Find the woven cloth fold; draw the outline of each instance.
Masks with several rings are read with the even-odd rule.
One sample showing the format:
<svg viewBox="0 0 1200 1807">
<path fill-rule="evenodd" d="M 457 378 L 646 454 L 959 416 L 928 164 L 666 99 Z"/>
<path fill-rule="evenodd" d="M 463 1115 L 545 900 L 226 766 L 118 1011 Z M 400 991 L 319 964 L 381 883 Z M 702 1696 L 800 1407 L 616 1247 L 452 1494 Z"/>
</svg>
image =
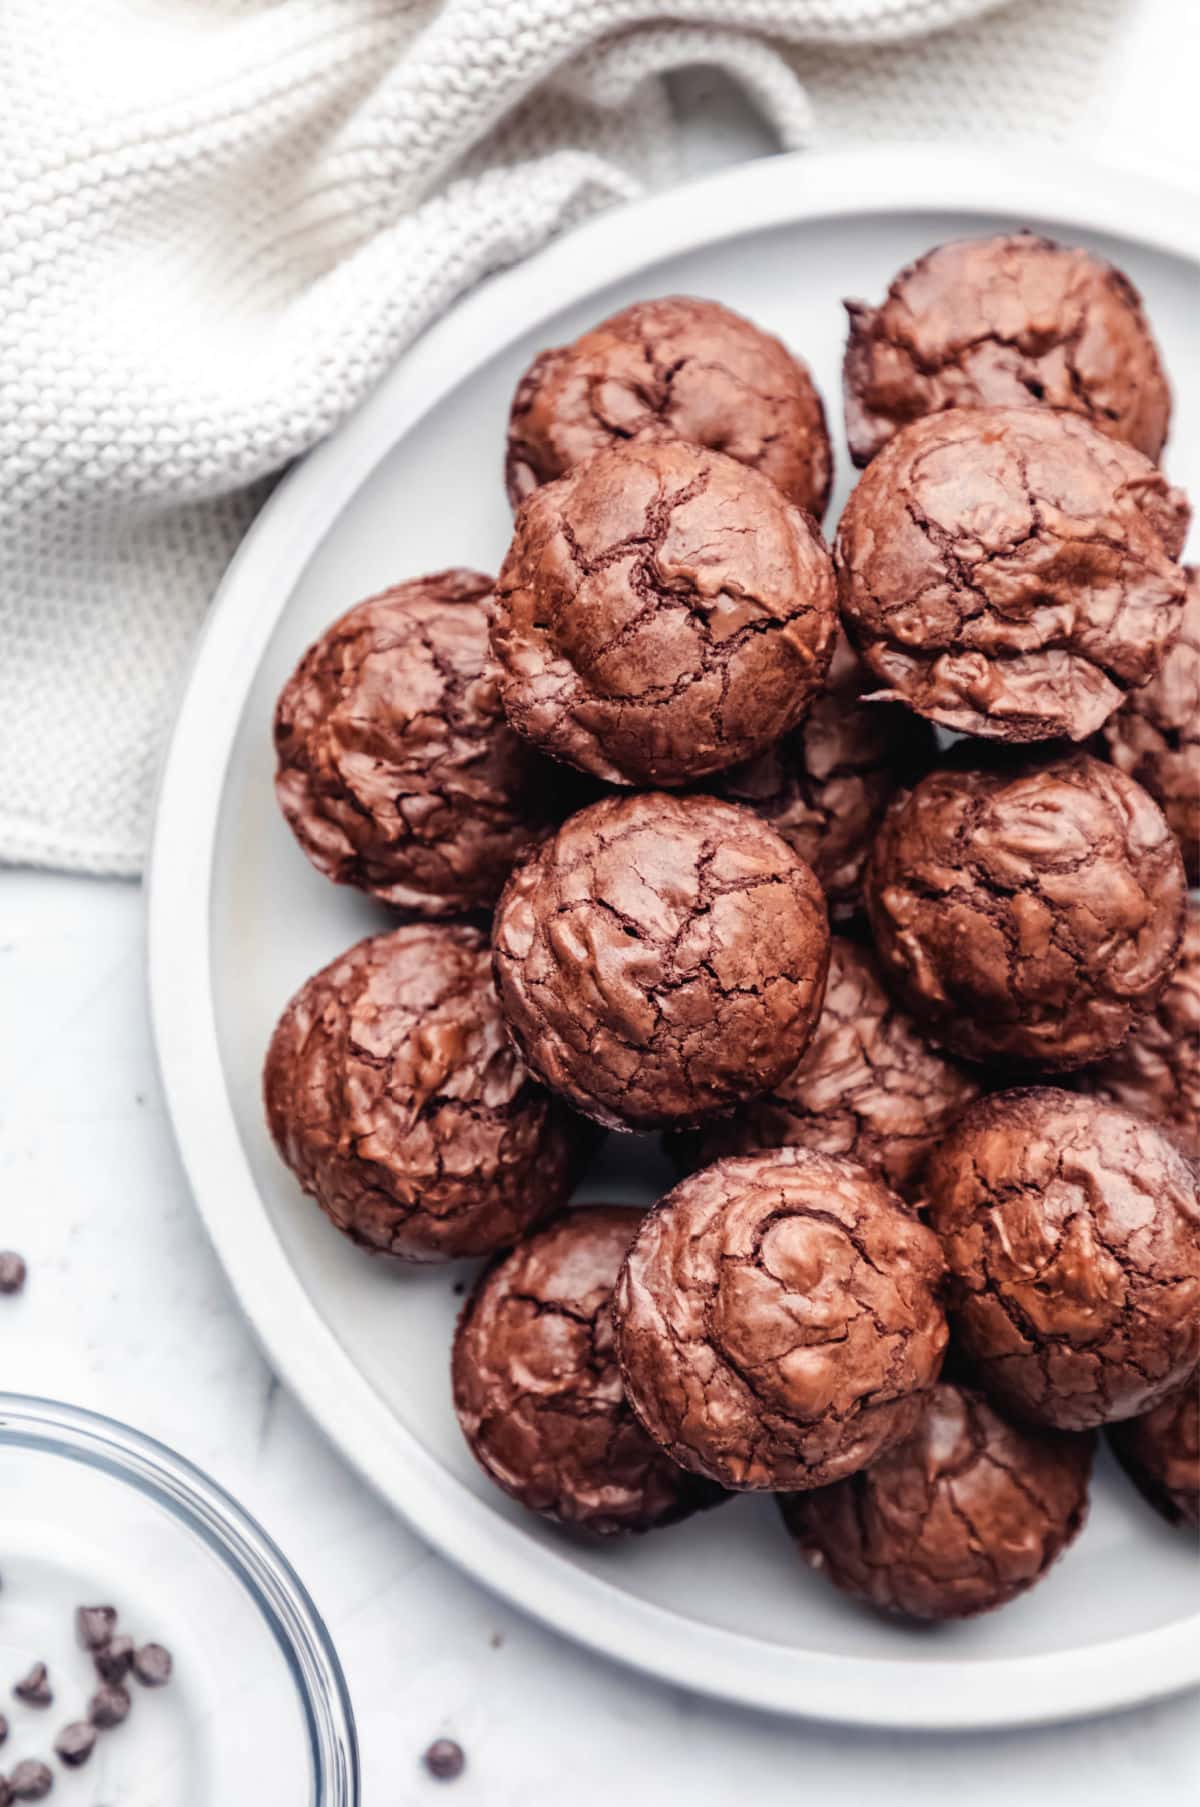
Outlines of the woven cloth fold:
<svg viewBox="0 0 1200 1807">
<path fill-rule="evenodd" d="M 338 425 L 427 323 L 484 274 L 525 255 L 584 214 L 672 179 L 677 130 L 663 76 L 693 65 L 725 68 L 788 148 L 893 130 L 920 137 L 968 119 L 973 135 L 1035 123 L 1042 133 L 1064 134 L 1086 98 L 1088 63 L 1125 0 L 1026 0 L 998 11 L 994 0 L 363 0 L 5 0 L 0 12 L 0 769 L 0 859 L 130 875 L 144 860 L 153 779 L 187 650 L 226 563 L 277 472 Z"/>
</svg>

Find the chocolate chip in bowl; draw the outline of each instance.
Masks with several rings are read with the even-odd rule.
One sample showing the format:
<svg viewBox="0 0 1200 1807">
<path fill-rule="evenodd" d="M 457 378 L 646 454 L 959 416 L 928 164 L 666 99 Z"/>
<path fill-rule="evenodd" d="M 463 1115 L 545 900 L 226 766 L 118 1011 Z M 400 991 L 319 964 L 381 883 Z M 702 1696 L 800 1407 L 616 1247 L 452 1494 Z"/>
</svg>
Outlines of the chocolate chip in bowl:
<svg viewBox="0 0 1200 1807">
<path fill-rule="evenodd" d="M 327 1634 L 295 1573 L 277 1548 L 226 1494 L 181 1458 L 125 1426 L 69 1406 L 0 1393 L 0 1497 L 4 1499 L 5 1587 L 0 1610 L 0 1642 L 34 1672 L 40 1702 L 49 1671 L 54 1711 L 21 1696 L 12 1711 L 0 1770 L 15 1800 L 40 1799 L 51 1789 L 75 1800 L 67 1772 L 87 1766 L 86 1798 L 131 1807 L 212 1807 L 213 1801 L 328 1801 L 332 1807 L 359 1807 L 353 1724 L 343 1678 Z M 139 1696 L 135 1713 L 126 1681 L 97 1681 L 97 1667 L 121 1658 L 123 1644 L 133 1646 L 118 1667 L 126 1674 L 136 1658 Z"/>
</svg>

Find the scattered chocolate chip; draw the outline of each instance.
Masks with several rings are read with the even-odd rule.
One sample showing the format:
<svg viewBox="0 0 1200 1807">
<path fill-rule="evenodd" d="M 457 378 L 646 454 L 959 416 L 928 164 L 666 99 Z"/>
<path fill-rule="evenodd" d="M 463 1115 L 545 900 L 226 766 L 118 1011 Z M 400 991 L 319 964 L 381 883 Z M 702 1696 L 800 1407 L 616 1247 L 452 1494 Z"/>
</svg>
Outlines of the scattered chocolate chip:
<svg viewBox="0 0 1200 1807">
<path fill-rule="evenodd" d="M 81 1606 L 77 1609 L 75 1617 L 77 1636 L 82 1649 L 94 1652 L 110 1644 L 116 1627 L 118 1615 L 114 1607 L 106 1605 L 94 1606 Z"/>
<path fill-rule="evenodd" d="M 440 1780 L 453 1780 L 461 1775 L 465 1766 L 465 1756 L 461 1746 L 454 1741 L 442 1738 L 433 1742 L 424 1753 L 422 1760 L 425 1767 L 432 1776 Z"/>
<path fill-rule="evenodd" d="M 158 1643 L 148 1643 L 136 1650 L 133 1659 L 133 1671 L 139 1681 L 147 1687 L 161 1687 L 170 1680 L 173 1664 L 170 1652 Z"/>
<path fill-rule="evenodd" d="M 491 1648 L 498 1649 L 502 1647 L 504 1643 L 504 1638 L 502 1633 L 497 1631 L 492 1633 L 489 1642 Z"/>
<path fill-rule="evenodd" d="M 134 1656 L 134 1646 L 131 1638 L 123 1634 L 114 1635 L 109 1643 L 94 1653 L 94 1668 L 103 1681 L 114 1684 L 124 1681 L 133 1666 Z"/>
<path fill-rule="evenodd" d="M 9 1776 L 8 1785 L 13 1799 L 19 1801 L 35 1801 L 43 1799 L 49 1794 L 53 1786 L 53 1775 L 49 1767 L 41 1760 L 31 1759 L 19 1763 Z"/>
<path fill-rule="evenodd" d="M 79 1721 L 66 1725 L 56 1739 L 54 1748 L 64 1766 L 77 1769 L 87 1762 L 91 1755 L 97 1739 L 97 1728 L 87 1721 Z"/>
<path fill-rule="evenodd" d="M 0 1713 L 0 1745 L 7 1739 L 9 1729 L 8 1722 L 4 1715 Z"/>
<path fill-rule="evenodd" d="M 129 1691 L 119 1683 L 104 1685 L 95 1692 L 89 1704 L 89 1719 L 94 1726 L 101 1730 L 111 1729 L 123 1723 L 130 1711 L 132 1703 Z"/>
<path fill-rule="evenodd" d="M 13 1692 L 16 1697 L 27 1704 L 39 1707 L 48 1707 L 54 1698 L 49 1682 L 46 1664 L 39 1662 L 33 1664 L 26 1675 L 14 1685 Z"/>
<path fill-rule="evenodd" d="M 27 1267 L 24 1258 L 12 1251 L 1 1251 L 0 1256 L 0 1295 L 15 1295 L 23 1289 L 27 1276 Z"/>
</svg>

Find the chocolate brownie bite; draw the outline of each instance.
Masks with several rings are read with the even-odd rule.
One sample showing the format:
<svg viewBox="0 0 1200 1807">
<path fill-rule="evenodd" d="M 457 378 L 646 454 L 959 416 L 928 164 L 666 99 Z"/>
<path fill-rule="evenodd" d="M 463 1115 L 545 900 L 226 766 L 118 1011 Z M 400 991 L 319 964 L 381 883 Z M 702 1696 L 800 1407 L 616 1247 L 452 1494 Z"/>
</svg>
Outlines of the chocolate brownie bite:
<svg viewBox="0 0 1200 1807">
<path fill-rule="evenodd" d="M 1180 843 L 1190 884 L 1200 885 L 1200 569 L 1187 570 L 1187 591 L 1179 639 L 1167 653 L 1158 674 L 1149 683 L 1131 692 L 1122 707 L 1103 725 L 1103 745 L 1108 759 L 1137 781 L 1157 800 Z"/>
<path fill-rule="evenodd" d="M 507 1036 L 492 981 L 486 937 L 468 925 L 412 924 L 358 943 L 303 985 L 280 1018 L 265 1062 L 264 1091 L 268 1125 L 284 1162 L 340 1230 L 366 1250 L 421 1263 L 490 1253 L 506 1246 L 565 1201 L 571 1178 L 571 1127 L 567 1113 L 532 1081 Z"/>
<path fill-rule="evenodd" d="M 1200 901 L 1189 899 L 1179 960 L 1154 1010 L 1141 1017 L 1125 1042 L 1108 1058 L 1077 1076 L 1081 1089 L 1144 1116 L 1170 1130 L 1193 1158 L 1200 1159 Z"/>
<path fill-rule="evenodd" d="M 1122 273 L 1082 248 L 1065 246 L 1026 232 L 942 244 L 900 271 L 879 308 L 855 301 L 845 303 L 851 324 L 842 376 L 850 455 L 861 468 L 902 428 L 918 418 L 956 407 L 1044 406 L 1083 415 L 1097 429 L 1157 461 L 1167 436 L 1171 407 L 1170 389 L 1138 292 Z"/>
<path fill-rule="evenodd" d="M 844 938 L 834 937 L 824 1005 L 813 1038 L 798 1066 L 771 1093 L 744 1103 L 732 1116 L 704 1125 L 692 1138 L 677 1137 L 688 1165 L 705 1165 L 723 1156 L 792 1145 L 832 1155 L 847 1155 L 878 1171 L 887 1184 L 907 1199 L 916 1197 L 923 1165 L 932 1147 L 981 1090 L 977 1077 L 932 1049 L 883 989 L 871 952 Z"/>
<path fill-rule="evenodd" d="M 783 1518 L 805 1561 L 841 1590 L 883 1610 L 926 1622 L 970 1617 L 1007 1603 L 1039 1581 L 1081 1528 L 1086 1515 L 1093 1439 L 1009 1424 L 978 1391 L 941 1383 L 929 1394 L 914 1435 L 866 1468 L 827 1488 L 780 1497 Z"/>
<path fill-rule="evenodd" d="M 539 485 L 561 477 L 604 449 L 634 439 L 679 439 L 722 452 L 771 480 L 791 501 L 820 519 L 828 502 L 832 478 L 832 457 L 822 403 L 807 367 L 776 338 L 717 302 L 689 297 L 669 297 L 633 304 L 596 326 L 568 346 L 542 351 L 524 375 L 514 396 L 508 432 L 506 482 L 514 510 Z"/>
<path fill-rule="evenodd" d="M 720 453 L 680 442 L 638 442 L 614 447 L 532 494 L 518 514 L 512 544 L 497 583 L 492 635 L 504 707 L 513 726 L 543 751 L 614 785 L 682 785 L 750 757 L 794 727 L 824 682 L 832 656 L 837 617 L 832 563 L 818 528 L 766 478 Z"/>
<path fill-rule="evenodd" d="M 730 1489 L 805 1489 L 827 1485 L 873 1461 L 913 1432 L 942 1361 L 948 1331 L 939 1298 L 944 1264 L 935 1238 L 882 1182 L 857 1163 L 792 1148 L 722 1160 L 681 1182 L 643 1221 L 620 1273 L 612 1309 L 627 1397 L 647 1430 L 677 1463 Z"/>
<path fill-rule="evenodd" d="M 816 697 L 796 730 L 751 760 L 712 777 L 706 784 L 714 794 L 752 809 L 774 828 L 813 869 L 824 888 L 832 915 L 846 920 L 862 909 L 862 877 L 871 845 L 885 811 L 897 791 L 932 766 L 937 748 L 933 729 L 920 718 L 899 706 L 861 701 L 865 672 L 840 635 L 826 689 Z"/>
<path fill-rule="evenodd" d="M 461 1316 L 455 1338 L 452 1368 L 455 1408 L 466 1439 L 482 1467 L 499 1486 L 529 1509 L 571 1526 L 599 1535 L 644 1530 L 672 1523 L 723 1498 L 721 1491 L 676 1465 L 644 1431 L 626 1402 L 613 1345 L 611 1299 L 620 1265 L 643 1214 L 637 1209 L 594 1206 L 573 1210 L 525 1239 L 483 1273 Z"/>
<path fill-rule="evenodd" d="M 1144 1414 L 1181 1385 L 1200 1362 L 1200 1174 L 1167 1135 L 1143 1119 L 1092 1098 L 1047 1086 L 996 1093 L 971 1106 L 928 1160 L 924 1191 L 930 1224 L 942 1242 L 950 1272 L 949 1308 L 955 1336 L 984 1389 L 1003 1407 L 1020 1417 L 1067 1430 L 1082 1430 Z"/>
<path fill-rule="evenodd" d="M 884 700 L 901 701 L 931 721 L 972 736 L 1018 742 L 1088 738 L 1138 688 L 1155 676 L 1180 627 L 1186 584 L 1178 559 L 1189 519 L 1186 500 L 1139 451 L 1104 436 L 1084 418 L 1043 409 L 966 409 L 928 416 L 899 433 L 865 471 L 840 518 L 835 550 L 842 617 Z"/>
<path fill-rule="evenodd" d="M 450 570 L 406 582 L 360 604 L 333 623 L 304 656 L 279 698 L 275 717 L 276 791 L 282 812 L 305 853 L 323 875 L 429 918 L 466 913 L 492 906 L 516 858 L 564 812 L 559 773 L 510 728 L 501 709 L 499 678 L 487 647 L 491 579 L 467 570 Z"/>
<path fill-rule="evenodd" d="M 797 1064 L 811 1036 L 822 1002 L 830 951 L 824 899 L 814 876 L 780 837 L 750 813 L 710 798 L 648 793 L 605 799 L 574 816 L 512 875 L 492 927 L 496 983 L 510 1030 L 533 1072 L 583 1113 L 612 1129 L 685 1126 L 769 1089 Z"/>
<path fill-rule="evenodd" d="M 1194 1528 L 1200 1526 L 1200 1373 L 1196 1374 L 1180 1389 L 1163 1400 L 1145 1415 L 1111 1426 L 1106 1434 L 1117 1458 L 1141 1493 L 1169 1523 Z"/>
<path fill-rule="evenodd" d="M 962 1057 L 1042 1070 L 1065 1070 L 1097 1061 L 1119 1046 L 1158 1001 L 1176 964 L 1183 928 L 1186 883 L 1178 847 L 1157 805 L 1140 786 L 1116 769 L 1082 753 L 1061 757 L 950 764 L 927 775 L 889 812 L 872 851 L 866 883 L 867 908 L 885 981 L 927 1034 Z"/>
</svg>

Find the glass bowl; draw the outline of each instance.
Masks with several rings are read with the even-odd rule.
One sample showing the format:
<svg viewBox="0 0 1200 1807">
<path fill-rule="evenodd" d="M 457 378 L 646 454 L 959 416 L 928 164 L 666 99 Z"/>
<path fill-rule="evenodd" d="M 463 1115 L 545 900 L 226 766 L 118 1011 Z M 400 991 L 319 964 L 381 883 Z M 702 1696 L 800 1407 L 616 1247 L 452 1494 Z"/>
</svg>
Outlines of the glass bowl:
<svg viewBox="0 0 1200 1807">
<path fill-rule="evenodd" d="M 119 1801 L 122 1807 L 233 1807 L 266 1801 L 288 1807 L 359 1807 L 359 1770 L 353 1716 L 343 1673 L 326 1629 L 295 1571 L 271 1539 L 225 1492 L 180 1456 L 122 1424 L 57 1402 L 0 1393 L 0 1701 L 10 1729 L 0 1754 L 0 1774 L 29 1756 L 46 1760 L 73 1807 Z M 70 1775 L 51 1752 L 61 1726 L 87 1717 L 87 1702 L 100 1682 L 75 1636 L 74 1611 L 79 1604 L 112 1604 L 135 1643 L 155 1641 L 168 1647 L 175 1663 L 169 1686 L 151 1690 L 128 1680 L 133 1707 L 124 1725 L 101 1733 L 85 1767 Z M 55 1700 L 44 1709 L 13 1698 L 12 1686 L 37 1660 L 46 1663 Z"/>
</svg>

